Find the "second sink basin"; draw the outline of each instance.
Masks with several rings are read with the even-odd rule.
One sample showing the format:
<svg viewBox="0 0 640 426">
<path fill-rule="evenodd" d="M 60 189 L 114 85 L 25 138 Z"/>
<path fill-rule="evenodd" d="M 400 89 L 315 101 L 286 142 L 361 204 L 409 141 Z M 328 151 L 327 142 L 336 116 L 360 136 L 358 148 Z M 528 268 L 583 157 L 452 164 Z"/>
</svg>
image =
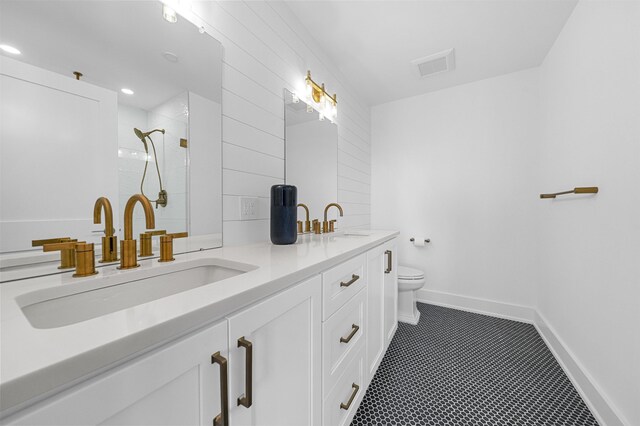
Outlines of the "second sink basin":
<svg viewBox="0 0 640 426">
<path fill-rule="evenodd" d="M 256 266 L 212 259 L 200 259 L 194 261 L 170 265 L 165 268 L 129 271 L 114 275 L 96 278 L 92 280 L 82 280 L 59 287 L 45 289 L 22 295 L 16 299 L 22 311 L 33 327 L 41 329 L 55 328 L 77 323 L 199 287 L 217 282 L 254 270 Z"/>
</svg>

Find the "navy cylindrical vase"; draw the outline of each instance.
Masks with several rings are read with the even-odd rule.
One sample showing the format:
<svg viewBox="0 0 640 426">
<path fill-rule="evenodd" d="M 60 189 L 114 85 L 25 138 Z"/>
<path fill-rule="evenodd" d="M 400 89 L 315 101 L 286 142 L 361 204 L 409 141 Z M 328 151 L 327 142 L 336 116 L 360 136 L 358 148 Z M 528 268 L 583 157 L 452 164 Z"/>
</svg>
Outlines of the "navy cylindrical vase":
<svg viewBox="0 0 640 426">
<path fill-rule="evenodd" d="M 280 245 L 292 244 L 296 242 L 297 238 L 297 187 L 290 185 L 275 185 L 271 187 L 271 240 L 273 244 Z"/>
</svg>

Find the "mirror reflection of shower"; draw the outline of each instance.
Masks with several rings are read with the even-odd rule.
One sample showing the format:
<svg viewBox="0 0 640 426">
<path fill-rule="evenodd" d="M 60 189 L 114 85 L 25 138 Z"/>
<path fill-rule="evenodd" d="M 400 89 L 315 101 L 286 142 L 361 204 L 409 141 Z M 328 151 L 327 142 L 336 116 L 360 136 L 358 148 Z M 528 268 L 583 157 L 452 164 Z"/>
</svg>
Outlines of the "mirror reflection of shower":
<svg viewBox="0 0 640 426">
<path fill-rule="evenodd" d="M 148 165 L 149 151 L 147 140 L 148 139 L 151 144 L 153 152 L 153 156 L 157 172 L 160 190 L 157 199 L 151 201 L 156 203 L 156 208 L 159 206 L 166 207 L 168 200 L 168 196 L 167 192 L 163 187 L 155 145 L 150 135 L 155 132 L 159 132 L 165 134 L 165 129 L 155 129 L 147 132 L 143 132 L 137 128 L 133 128 L 134 132 L 138 138 L 142 141 L 147 157 L 145 163 L 144 170 L 140 186 L 140 193 L 146 196 L 143 188 Z"/>
</svg>

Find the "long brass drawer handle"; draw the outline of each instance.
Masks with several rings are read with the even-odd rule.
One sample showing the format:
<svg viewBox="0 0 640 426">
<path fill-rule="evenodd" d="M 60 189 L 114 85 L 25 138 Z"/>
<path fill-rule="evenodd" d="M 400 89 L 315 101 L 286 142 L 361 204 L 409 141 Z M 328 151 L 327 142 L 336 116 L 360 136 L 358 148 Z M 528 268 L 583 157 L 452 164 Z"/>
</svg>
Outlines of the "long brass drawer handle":
<svg viewBox="0 0 640 426">
<path fill-rule="evenodd" d="M 386 250 L 385 253 L 386 256 L 387 254 L 387 268 L 385 269 L 385 273 L 388 274 L 392 271 L 392 251 L 388 250 Z"/>
<path fill-rule="evenodd" d="M 341 282 L 340 285 L 342 287 L 348 287 L 357 281 L 360 277 L 359 275 L 353 274 L 352 277 L 352 279 L 347 282 Z"/>
<path fill-rule="evenodd" d="M 245 377 L 245 394 L 238 398 L 237 403 L 239 405 L 241 405 L 247 408 L 251 407 L 252 403 L 252 354 L 253 350 L 252 343 L 243 337 L 239 338 L 237 342 L 238 347 L 244 347 L 246 350 Z"/>
<path fill-rule="evenodd" d="M 346 337 L 341 337 L 340 340 L 341 343 L 349 343 L 358 331 L 360 327 L 358 325 L 354 324 L 352 324 L 352 330 L 349 335 L 345 338 Z"/>
<path fill-rule="evenodd" d="M 221 356 L 220 352 L 216 352 L 211 357 L 211 363 L 219 364 L 220 368 L 220 386 L 221 408 L 221 412 L 213 419 L 213 426 L 229 426 L 228 401 L 228 366 L 227 359 Z"/>
<path fill-rule="evenodd" d="M 352 387 L 353 391 L 347 403 L 341 403 L 340 406 L 341 409 L 348 410 L 352 404 L 359 390 L 359 385 L 352 383 Z"/>
</svg>

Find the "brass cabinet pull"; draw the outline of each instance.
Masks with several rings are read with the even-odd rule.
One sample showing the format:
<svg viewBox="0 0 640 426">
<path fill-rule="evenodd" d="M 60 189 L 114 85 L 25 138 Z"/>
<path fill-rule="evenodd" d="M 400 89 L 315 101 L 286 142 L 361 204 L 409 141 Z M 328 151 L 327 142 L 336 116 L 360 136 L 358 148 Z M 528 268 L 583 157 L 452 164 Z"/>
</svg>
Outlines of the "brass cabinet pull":
<svg viewBox="0 0 640 426">
<path fill-rule="evenodd" d="M 361 277 L 353 273 L 352 278 L 352 279 L 347 282 L 341 282 L 340 285 L 342 287 L 348 287 L 357 281 L 357 280 Z"/>
<path fill-rule="evenodd" d="M 385 253 L 386 256 L 387 254 L 387 268 L 385 269 L 385 273 L 388 274 L 392 271 L 392 251 L 390 250 L 386 250 Z"/>
<path fill-rule="evenodd" d="M 340 406 L 341 409 L 348 410 L 352 404 L 359 390 L 359 385 L 352 383 L 352 387 L 353 391 L 347 403 L 341 403 Z"/>
<path fill-rule="evenodd" d="M 219 364 L 220 368 L 220 384 L 221 406 L 221 412 L 213 419 L 213 426 L 229 426 L 228 399 L 228 364 L 227 359 L 221 356 L 220 352 L 217 352 L 211 356 L 211 363 Z"/>
<path fill-rule="evenodd" d="M 352 324 L 352 330 L 350 334 L 345 338 L 346 337 L 341 337 L 340 340 L 341 343 L 349 343 L 358 331 L 360 327 L 358 325 L 354 324 Z"/>
<path fill-rule="evenodd" d="M 252 403 L 252 351 L 253 353 L 252 343 L 244 338 L 244 337 L 239 338 L 237 343 L 238 347 L 244 347 L 246 350 L 245 379 L 245 394 L 238 398 L 237 403 L 239 405 L 241 405 L 247 408 L 251 407 Z"/>
</svg>

